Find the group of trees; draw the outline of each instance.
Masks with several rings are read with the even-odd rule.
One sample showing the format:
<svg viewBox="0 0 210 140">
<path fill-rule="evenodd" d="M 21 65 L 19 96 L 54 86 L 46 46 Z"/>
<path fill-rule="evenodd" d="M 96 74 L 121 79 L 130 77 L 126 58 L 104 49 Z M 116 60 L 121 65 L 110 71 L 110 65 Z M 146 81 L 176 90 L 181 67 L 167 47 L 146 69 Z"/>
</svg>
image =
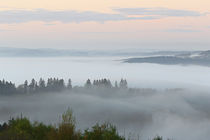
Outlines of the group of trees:
<svg viewBox="0 0 210 140">
<path fill-rule="evenodd" d="M 58 125 L 54 126 L 50 125 L 46 125 L 42 123 L 36 122 L 33 123 L 28 119 L 24 117 L 9 120 L 8 123 L 4 123 L 3 125 L 0 125 L 0 139 L 3 140 L 125 140 L 125 138 L 119 135 L 116 128 L 112 125 L 106 123 L 101 125 L 97 124 L 90 129 L 86 129 L 83 133 L 79 130 L 76 130 L 76 126 L 75 119 L 73 115 L 71 110 L 67 110 L 62 116 L 62 120 Z"/>
<path fill-rule="evenodd" d="M 22 93 L 31 93 L 44 92 L 51 91 L 49 92 L 54 91 L 60 91 L 64 89 L 65 88 L 65 84 L 63 79 L 53 78 L 48 78 L 47 82 L 45 82 L 45 80 L 41 78 L 40 79 L 38 83 L 35 79 L 32 79 L 30 83 L 26 80 L 24 83 L 24 84 L 18 86 L 17 89 L 19 91 Z"/>
<path fill-rule="evenodd" d="M 46 82 L 43 78 L 39 78 L 41 79 L 38 81 L 37 81 L 34 79 L 32 79 L 29 83 L 26 79 L 24 83 L 16 87 L 12 82 L 9 82 L 4 80 L 0 80 L 0 95 L 7 95 L 19 93 L 26 93 L 24 94 L 30 93 L 49 92 L 58 92 L 64 90 L 72 90 L 73 88 L 71 79 L 68 80 L 67 85 L 64 80 L 65 79 L 52 78 L 48 78 Z M 119 88 L 123 89 L 127 88 L 127 83 L 126 79 L 121 79 L 118 86 L 118 84 L 116 80 L 114 87 L 112 84 L 110 80 L 105 78 L 103 79 L 95 80 L 94 79 L 92 83 L 90 79 L 89 78 L 86 82 L 83 88 L 86 90 L 88 89 L 95 88 L 109 88 L 109 89 L 113 88 L 117 89 Z"/>
<path fill-rule="evenodd" d="M 8 94 L 16 92 L 16 88 L 14 84 L 10 82 L 8 82 L 4 80 L 0 80 L 0 93 L 3 94 Z"/>
<path fill-rule="evenodd" d="M 115 80 L 115 85 L 113 86 L 110 80 L 105 78 L 103 79 L 95 80 L 94 79 L 92 84 L 90 79 L 89 78 L 86 82 L 85 87 L 89 88 L 93 87 L 102 88 L 127 88 L 127 80 L 125 79 L 121 79 L 119 85 L 118 84 L 117 80 L 116 82 Z"/>
<path fill-rule="evenodd" d="M 18 93 L 30 93 L 45 92 L 50 91 L 48 92 L 56 91 L 60 91 L 66 88 L 65 84 L 63 79 L 53 78 L 49 78 L 46 83 L 44 79 L 40 78 L 40 80 L 38 82 L 34 79 L 31 80 L 31 82 L 28 82 L 26 79 L 24 83 L 16 87 L 12 82 L 10 82 L 3 80 L 1 81 L 0 79 L 0 94 L 7 95 Z M 68 83 L 68 89 L 71 85 L 71 83 Z M 71 82 L 71 80 L 68 81 Z"/>
<path fill-rule="evenodd" d="M 11 119 L 6 123 L 0 124 L 0 140 L 123 140 L 127 139 L 123 136 L 120 136 L 117 131 L 116 127 L 109 123 L 99 124 L 97 124 L 91 128 L 84 131 L 76 130 L 76 126 L 75 119 L 70 109 L 68 109 L 62 116 L 62 121 L 57 125 L 45 125 L 44 123 L 36 122 L 32 122 L 27 118 L 22 116 L 15 119 Z M 152 140 L 162 140 L 162 137 L 157 136 L 157 137 Z"/>
</svg>

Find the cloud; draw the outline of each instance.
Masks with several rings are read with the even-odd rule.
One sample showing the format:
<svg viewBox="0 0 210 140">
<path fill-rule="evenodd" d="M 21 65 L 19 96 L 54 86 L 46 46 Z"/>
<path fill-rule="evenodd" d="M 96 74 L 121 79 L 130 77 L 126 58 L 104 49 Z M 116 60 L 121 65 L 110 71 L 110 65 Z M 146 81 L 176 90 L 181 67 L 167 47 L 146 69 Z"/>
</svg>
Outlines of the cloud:
<svg viewBox="0 0 210 140">
<path fill-rule="evenodd" d="M 49 23 L 47 23 L 43 25 L 49 26 L 53 26 L 57 24 Z"/>
<path fill-rule="evenodd" d="M 114 9 L 112 10 L 119 12 L 116 14 L 104 13 L 88 11 L 82 12 L 70 10 L 58 11 L 52 11 L 43 9 L 29 10 L 24 10 L 20 9 L 14 10 L 10 10 L 0 11 L 0 23 L 4 23 L 8 24 L 15 23 L 21 23 L 35 21 L 51 22 L 58 21 L 65 23 L 74 22 L 78 23 L 83 22 L 88 22 L 92 21 L 97 22 L 116 21 L 127 20 L 151 20 L 158 19 L 162 18 L 166 16 L 178 16 L 176 17 L 185 16 L 201 16 L 202 14 L 198 12 L 195 11 L 177 10 L 170 9 L 164 8 L 120 8 L 118 9 Z M 132 16 L 130 15 L 140 15 L 138 16 Z"/>
<path fill-rule="evenodd" d="M 183 29 L 179 28 L 177 29 L 168 29 L 163 31 L 168 32 L 176 32 L 179 33 L 177 32 L 187 33 L 198 32 L 202 32 L 199 30 L 187 29 Z"/>
<path fill-rule="evenodd" d="M 119 14 L 112 14 L 95 12 L 87 11 L 88 12 L 69 11 L 51 11 L 42 9 L 38 9 L 36 10 L 31 11 L 27 10 L 13 10 L 1 11 L 0 14 L 0 23 L 20 23 L 34 21 L 38 21 L 49 22 L 58 21 L 66 23 L 71 22 L 84 22 L 93 21 L 97 22 L 114 21 L 126 20 L 145 19 L 143 20 L 155 19 L 155 17 L 129 17 L 125 15 Z"/>
<path fill-rule="evenodd" d="M 117 9 L 112 9 L 114 10 L 127 15 L 139 15 L 156 16 L 167 16 L 178 17 L 182 17 L 193 16 L 193 17 L 205 15 L 197 11 L 183 10 L 172 9 L 164 8 L 115 8 Z"/>
<path fill-rule="evenodd" d="M 0 29 L 0 32 L 4 32 L 13 31 L 15 30 L 5 29 Z"/>
</svg>

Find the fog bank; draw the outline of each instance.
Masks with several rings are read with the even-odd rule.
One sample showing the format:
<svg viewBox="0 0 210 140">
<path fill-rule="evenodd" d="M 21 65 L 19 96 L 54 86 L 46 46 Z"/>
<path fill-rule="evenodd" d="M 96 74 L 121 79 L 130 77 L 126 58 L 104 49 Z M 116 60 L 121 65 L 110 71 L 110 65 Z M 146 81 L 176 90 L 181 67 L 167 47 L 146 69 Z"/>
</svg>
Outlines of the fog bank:
<svg viewBox="0 0 210 140">
<path fill-rule="evenodd" d="M 50 77 L 54 77 L 63 78 L 67 81 L 69 77 L 73 80 L 73 85 L 83 85 L 85 80 L 89 78 L 92 79 L 99 79 L 104 77 L 109 79 L 113 82 L 122 78 L 126 78 L 128 82 L 130 87 L 153 88 L 163 88 L 161 89 L 170 88 L 194 88 L 203 89 L 207 88 L 209 91 L 210 75 L 210 67 L 192 66 L 184 66 L 176 65 L 170 66 L 154 64 L 133 64 L 121 63 L 123 58 L 119 57 L 112 57 L 108 58 L 100 57 L 69 57 L 67 58 L 1 58 L 0 61 L 2 69 L 0 69 L 0 77 L 13 82 L 20 84 L 24 82 L 24 80 L 30 80 L 34 77 L 37 81 L 41 77 L 45 79 Z"/>
<path fill-rule="evenodd" d="M 164 138 L 183 139 L 189 140 L 208 139 L 210 127 L 210 113 L 209 109 L 210 105 L 210 96 L 208 93 L 200 92 L 195 92 L 188 90 L 180 90 L 176 91 L 172 90 L 168 90 L 164 91 L 160 91 L 156 93 L 146 94 L 142 93 L 136 94 L 131 94 L 127 97 L 122 91 L 122 95 L 116 94 L 105 96 L 98 93 L 71 93 L 67 92 L 59 93 L 50 93 L 34 95 L 22 96 L 0 97 L 0 120 L 4 121 L 8 120 L 10 116 L 16 116 L 21 114 L 21 113 L 33 120 L 43 121 L 46 123 L 54 124 L 58 122 L 61 114 L 69 107 L 71 107 L 77 120 L 77 124 L 78 128 L 83 129 L 87 128 L 98 122 L 110 122 L 114 124 L 119 128 L 120 134 L 128 136 L 130 131 L 132 132 L 132 136 L 136 138 L 138 134 L 143 139 L 147 140 L 148 138 L 156 136 L 158 134 L 164 136 Z"/>
</svg>

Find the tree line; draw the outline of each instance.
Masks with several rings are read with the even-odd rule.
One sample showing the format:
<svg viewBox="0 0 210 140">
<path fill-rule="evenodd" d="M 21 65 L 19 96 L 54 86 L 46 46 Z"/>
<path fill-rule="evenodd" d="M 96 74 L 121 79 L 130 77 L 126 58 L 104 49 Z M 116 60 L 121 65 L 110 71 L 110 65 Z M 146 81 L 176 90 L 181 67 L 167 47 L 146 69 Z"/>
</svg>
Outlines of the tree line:
<svg viewBox="0 0 210 140">
<path fill-rule="evenodd" d="M 48 78 L 46 82 L 43 78 L 38 79 L 40 80 L 38 81 L 37 81 L 33 78 L 30 82 L 27 80 L 24 81 L 24 83 L 17 86 L 13 83 L 11 81 L 9 82 L 4 80 L 0 80 L 0 95 L 22 94 L 27 94 L 45 92 L 59 92 L 65 90 L 72 90 L 76 87 L 78 87 L 79 86 L 72 86 L 72 81 L 70 78 L 66 84 L 64 80 L 65 79 L 53 78 Z M 81 88 L 86 89 L 84 90 L 95 88 L 118 89 L 124 89 L 128 88 L 128 84 L 126 79 L 121 79 L 119 83 L 119 85 L 117 81 L 115 81 L 114 87 L 112 84 L 110 80 L 105 78 L 103 79 L 93 80 L 92 83 L 90 79 L 87 80 L 84 85 L 84 86 L 79 87 Z"/>
</svg>

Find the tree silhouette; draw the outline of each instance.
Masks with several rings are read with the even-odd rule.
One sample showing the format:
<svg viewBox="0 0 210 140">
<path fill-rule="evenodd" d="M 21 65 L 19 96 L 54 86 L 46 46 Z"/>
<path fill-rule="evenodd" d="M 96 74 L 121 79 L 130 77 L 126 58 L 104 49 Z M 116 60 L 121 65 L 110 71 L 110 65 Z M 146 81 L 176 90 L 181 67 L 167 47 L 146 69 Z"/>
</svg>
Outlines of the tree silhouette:
<svg viewBox="0 0 210 140">
<path fill-rule="evenodd" d="M 121 79 L 120 84 L 119 83 L 120 88 L 125 88 L 123 89 L 127 88 L 127 80 L 125 79 Z"/>
<path fill-rule="evenodd" d="M 91 88 L 92 85 L 90 79 L 88 79 L 85 84 L 85 88 Z"/>
<path fill-rule="evenodd" d="M 72 88 L 72 83 L 71 79 L 68 80 L 67 89 L 71 90 Z"/>
</svg>

